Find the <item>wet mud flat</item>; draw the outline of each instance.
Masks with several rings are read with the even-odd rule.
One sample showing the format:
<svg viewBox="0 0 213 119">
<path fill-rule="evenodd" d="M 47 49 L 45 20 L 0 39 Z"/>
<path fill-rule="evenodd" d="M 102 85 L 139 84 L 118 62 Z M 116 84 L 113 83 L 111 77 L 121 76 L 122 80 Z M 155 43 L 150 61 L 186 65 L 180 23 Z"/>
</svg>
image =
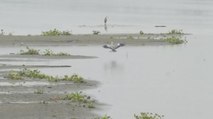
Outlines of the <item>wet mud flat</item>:
<svg viewBox="0 0 213 119">
<path fill-rule="evenodd" d="M 11 54 L 13 55 L 7 54 L 9 55 L 0 55 L 2 61 L 19 62 L 32 62 L 32 65 L 19 65 L 5 64 L 1 63 L 0 66 L 0 112 L 1 118 L 6 119 L 66 119 L 93 119 L 98 116 L 92 112 L 98 108 L 98 102 L 92 97 L 89 98 L 94 101 L 95 108 L 88 108 L 86 104 L 63 99 L 66 95 L 77 92 L 83 91 L 87 89 L 91 89 L 97 87 L 99 83 L 95 81 L 85 79 L 85 83 L 76 83 L 68 81 L 64 81 L 54 82 L 42 79 L 25 78 L 21 80 L 13 80 L 6 77 L 7 74 L 12 70 L 32 69 L 49 68 L 51 71 L 51 68 L 72 68 L 68 65 L 33 65 L 33 60 L 41 59 L 51 61 L 51 60 L 68 59 L 80 59 L 95 58 L 92 56 L 61 56 L 63 57 L 57 56 L 41 56 L 19 55 Z"/>
<path fill-rule="evenodd" d="M 94 118 L 98 116 L 92 113 L 93 109 L 88 108 L 83 105 L 77 102 L 76 103 L 69 100 L 64 100 L 60 98 L 64 97 L 67 94 L 78 91 L 97 87 L 97 82 L 93 81 L 87 81 L 87 83 L 81 84 L 76 84 L 69 82 L 51 82 L 39 80 L 34 80 L 12 81 L 1 77 L 0 88 L 0 112 L 1 118 L 8 119 L 32 119 L 45 118 L 50 119 L 55 118 L 59 119 L 62 118 L 66 119 L 75 118 L 79 119 Z M 37 92 L 38 90 L 42 90 L 42 93 Z"/>
</svg>

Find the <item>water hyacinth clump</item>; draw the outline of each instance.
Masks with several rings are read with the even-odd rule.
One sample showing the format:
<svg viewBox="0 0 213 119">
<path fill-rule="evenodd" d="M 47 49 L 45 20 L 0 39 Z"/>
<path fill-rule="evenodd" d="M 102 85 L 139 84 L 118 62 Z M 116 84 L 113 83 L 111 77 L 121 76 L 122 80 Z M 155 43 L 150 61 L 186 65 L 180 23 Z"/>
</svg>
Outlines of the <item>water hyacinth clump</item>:
<svg viewBox="0 0 213 119">
<path fill-rule="evenodd" d="M 180 44 L 184 43 L 184 39 L 183 41 L 182 39 L 178 37 L 173 36 L 168 38 L 162 39 L 165 41 L 172 44 Z"/>
<path fill-rule="evenodd" d="M 111 119 L 111 117 L 107 115 L 104 115 L 104 116 L 96 118 L 94 119 Z"/>
<path fill-rule="evenodd" d="M 135 119 L 163 119 L 164 117 L 164 115 L 160 115 L 156 113 L 155 113 L 144 112 L 140 113 L 140 115 L 134 115 Z"/>
<path fill-rule="evenodd" d="M 20 74 L 19 72 L 15 71 L 11 70 L 13 71 L 11 71 L 7 74 L 8 75 L 4 77 L 14 80 L 22 80 L 23 78 Z"/>
<path fill-rule="evenodd" d="M 95 108 L 94 103 L 96 101 L 92 100 L 91 101 L 91 97 L 84 94 L 80 91 L 81 92 L 76 92 L 65 95 L 66 96 L 62 99 L 64 100 L 71 100 L 69 101 L 80 103 L 78 104 L 83 104 L 84 107 L 93 108 Z"/>
<path fill-rule="evenodd" d="M 76 93 L 67 94 L 64 98 L 64 100 L 70 100 L 74 102 L 86 102 L 87 98 L 86 100 L 86 95 L 83 95 L 82 92 L 74 92 Z"/>
<path fill-rule="evenodd" d="M 56 53 L 55 54 L 52 50 L 48 49 L 45 49 L 41 54 L 40 50 L 35 49 L 27 47 L 26 46 L 26 50 L 20 50 L 20 53 L 18 54 L 23 55 L 34 55 L 49 56 L 71 56 L 69 55 L 71 54 L 62 52 Z"/>
<path fill-rule="evenodd" d="M 43 94 L 44 92 L 44 90 L 40 89 L 38 89 L 34 91 L 34 94 Z"/>
<path fill-rule="evenodd" d="M 39 55 L 40 53 L 39 54 L 40 51 L 32 48 L 26 47 L 26 51 L 24 50 L 20 50 L 20 55 Z"/>
<path fill-rule="evenodd" d="M 70 76 L 66 75 L 62 78 L 61 78 L 57 76 L 51 76 L 40 72 L 39 70 L 35 69 L 33 70 L 24 68 L 23 70 L 19 71 L 15 71 L 13 70 L 8 72 L 5 77 L 6 78 L 14 80 L 21 80 L 25 78 L 36 79 L 45 79 L 52 82 L 65 81 L 71 81 L 75 83 L 83 83 L 85 82 L 84 78 L 76 74 Z"/>
<path fill-rule="evenodd" d="M 76 74 L 75 74 L 71 76 L 65 75 L 63 79 L 61 80 L 69 81 L 73 81 L 75 83 L 83 83 L 84 81 L 83 77 L 80 76 Z"/>
<path fill-rule="evenodd" d="M 170 33 L 167 34 L 183 34 L 183 30 L 180 30 L 174 29 L 168 32 Z"/>
<path fill-rule="evenodd" d="M 70 56 L 70 54 L 62 52 L 56 53 L 55 54 L 52 50 L 48 49 L 45 49 L 45 50 L 42 55 L 47 56 Z"/>
<path fill-rule="evenodd" d="M 72 35 L 71 32 L 67 31 L 63 31 L 57 30 L 55 27 L 55 29 L 43 32 L 42 33 L 41 35 L 44 36 L 59 36 L 68 35 Z"/>
</svg>

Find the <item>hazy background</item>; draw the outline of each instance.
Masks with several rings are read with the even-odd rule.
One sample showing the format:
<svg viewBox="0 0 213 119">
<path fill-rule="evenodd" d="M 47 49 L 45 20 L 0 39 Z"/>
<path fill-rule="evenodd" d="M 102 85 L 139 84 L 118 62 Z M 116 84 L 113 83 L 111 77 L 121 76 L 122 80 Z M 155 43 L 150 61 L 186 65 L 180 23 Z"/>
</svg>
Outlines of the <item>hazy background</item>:
<svg viewBox="0 0 213 119">
<path fill-rule="evenodd" d="M 213 26 L 212 22 L 213 20 L 213 7 L 212 9 L 213 2 L 210 0 L 150 0 L 91 0 L 88 1 L 86 0 L 0 0 L 0 28 L 5 30 L 5 32 L 11 32 L 14 34 L 39 34 L 43 31 L 55 28 L 62 30 L 70 30 L 74 33 L 90 33 L 94 30 L 99 30 L 103 33 L 109 33 L 120 32 L 118 33 L 140 32 L 137 30 L 143 30 L 146 32 L 158 32 L 164 29 L 156 30 L 155 25 L 165 25 L 169 28 L 183 29 L 187 31 L 192 31 L 192 29 L 198 32 L 204 29 L 208 29 Z M 109 32 L 104 32 L 104 29 L 97 25 L 103 25 L 103 20 L 105 16 L 109 16 L 109 24 L 114 25 L 120 25 L 109 28 Z M 79 27 L 79 25 L 88 25 L 83 27 Z M 126 25 L 133 25 L 131 27 Z"/>
</svg>

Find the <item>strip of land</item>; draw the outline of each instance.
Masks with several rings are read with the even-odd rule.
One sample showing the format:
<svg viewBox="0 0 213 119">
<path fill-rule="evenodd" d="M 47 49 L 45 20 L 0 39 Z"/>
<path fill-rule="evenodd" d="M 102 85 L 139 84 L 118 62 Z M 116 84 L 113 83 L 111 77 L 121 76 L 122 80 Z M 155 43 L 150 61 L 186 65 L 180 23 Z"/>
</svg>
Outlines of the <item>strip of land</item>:
<svg viewBox="0 0 213 119">
<path fill-rule="evenodd" d="M 56 45 L 54 46 L 63 45 L 70 45 L 68 46 L 77 45 L 102 45 L 108 43 L 112 42 L 111 41 L 115 42 L 119 42 L 124 43 L 127 45 L 132 45 L 136 46 L 145 45 L 166 45 L 171 44 L 166 41 L 162 39 L 164 38 L 174 36 L 180 36 L 180 34 L 142 34 L 144 35 L 136 34 L 114 34 L 98 35 L 94 35 L 90 34 L 88 35 L 79 35 L 59 36 L 0 36 L 0 46 L 45 46 Z"/>
</svg>

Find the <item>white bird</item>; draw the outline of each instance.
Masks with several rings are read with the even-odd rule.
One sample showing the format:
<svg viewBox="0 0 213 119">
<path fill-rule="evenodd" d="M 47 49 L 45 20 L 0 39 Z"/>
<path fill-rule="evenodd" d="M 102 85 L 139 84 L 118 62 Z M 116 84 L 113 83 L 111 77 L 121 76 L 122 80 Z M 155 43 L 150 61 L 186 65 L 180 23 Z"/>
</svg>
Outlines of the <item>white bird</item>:
<svg viewBox="0 0 213 119">
<path fill-rule="evenodd" d="M 110 49 L 114 52 L 116 52 L 116 49 L 120 47 L 125 46 L 125 44 L 121 43 L 116 44 L 113 42 L 109 43 L 111 44 L 103 45 L 104 48 L 106 48 Z"/>
</svg>

